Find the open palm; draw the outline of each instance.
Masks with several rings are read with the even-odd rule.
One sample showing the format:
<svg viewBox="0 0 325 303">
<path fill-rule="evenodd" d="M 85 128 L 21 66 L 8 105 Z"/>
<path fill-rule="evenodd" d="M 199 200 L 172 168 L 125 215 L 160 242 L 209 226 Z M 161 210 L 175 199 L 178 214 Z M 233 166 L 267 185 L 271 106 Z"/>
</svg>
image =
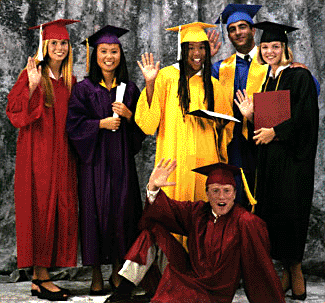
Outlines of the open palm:
<svg viewBox="0 0 325 303">
<path fill-rule="evenodd" d="M 170 175 L 176 168 L 176 162 L 175 160 L 171 161 L 170 159 L 166 161 L 165 162 L 164 157 L 157 165 L 154 169 L 150 177 L 148 185 L 149 186 L 149 190 L 157 190 L 161 187 L 168 186 L 173 186 L 177 183 L 173 182 L 167 182 L 167 180 Z"/>
<path fill-rule="evenodd" d="M 42 74 L 41 71 L 41 66 L 40 66 L 37 68 L 35 60 L 33 58 L 29 57 L 28 60 L 27 66 L 26 66 L 28 77 L 30 87 L 34 88 L 38 86 L 38 85 L 41 81 Z"/>
<path fill-rule="evenodd" d="M 245 117 L 252 122 L 253 120 L 253 113 L 254 111 L 252 98 L 248 96 L 246 91 L 244 88 L 243 93 L 239 90 L 236 93 L 236 94 L 238 101 L 235 99 L 234 101 L 238 107 L 243 116 Z"/>
<path fill-rule="evenodd" d="M 141 55 L 142 61 L 142 65 L 140 61 L 137 61 L 138 65 L 140 68 L 144 77 L 146 82 L 151 82 L 155 80 L 158 74 L 160 67 L 160 61 L 157 61 L 155 65 L 153 55 L 151 52 L 150 54 L 146 53 Z"/>
</svg>

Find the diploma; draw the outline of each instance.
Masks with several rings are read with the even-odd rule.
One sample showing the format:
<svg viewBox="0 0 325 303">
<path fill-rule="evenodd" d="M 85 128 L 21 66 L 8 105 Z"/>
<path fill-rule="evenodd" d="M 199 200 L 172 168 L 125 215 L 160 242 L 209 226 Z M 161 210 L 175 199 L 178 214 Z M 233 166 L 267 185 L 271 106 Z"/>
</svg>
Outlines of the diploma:
<svg viewBox="0 0 325 303">
<path fill-rule="evenodd" d="M 200 109 L 187 113 L 190 115 L 208 119 L 212 119 L 217 118 L 224 119 L 237 122 L 241 122 L 241 121 L 231 116 L 215 112 L 206 110 L 202 110 Z"/>
<path fill-rule="evenodd" d="M 122 104 L 124 95 L 125 92 L 126 84 L 122 82 L 121 81 L 120 85 L 117 86 L 116 94 L 116 98 L 115 102 L 121 102 Z M 113 117 L 119 117 L 119 115 L 114 112 L 113 113 Z M 114 132 L 115 132 L 115 130 L 111 130 Z"/>
</svg>

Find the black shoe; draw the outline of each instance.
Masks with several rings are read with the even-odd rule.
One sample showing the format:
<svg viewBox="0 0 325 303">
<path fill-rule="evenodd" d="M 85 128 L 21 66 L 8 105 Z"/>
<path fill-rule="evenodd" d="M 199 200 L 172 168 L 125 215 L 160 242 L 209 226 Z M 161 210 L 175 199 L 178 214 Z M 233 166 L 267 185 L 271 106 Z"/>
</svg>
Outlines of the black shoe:
<svg viewBox="0 0 325 303">
<path fill-rule="evenodd" d="M 89 294 L 91 296 L 104 296 L 108 293 L 103 289 L 99 290 L 96 290 L 90 289 Z"/>
<path fill-rule="evenodd" d="M 292 292 L 292 298 L 293 300 L 297 300 L 304 301 L 306 299 L 307 295 L 306 280 L 304 277 L 305 292 L 303 294 L 299 295 L 294 294 L 293 289 Z"/>
<path fill-rule="evenodd" d="M 61 289 L 57 292 L 53 292 L 42 286 L 43 283 L 52 281 L 49 279 L 47 280 L 33 280 L 33 283 L 39 287 L 40 291 L 39 293 L 37 290 L 32 292 L 32 296 L 33 294 L 35 295 L 36 294 L 38 298 L 43 299 L 45 299 L 51 301 L 67 301 L 68 297 L 68 295 Z"/>
<path fill-rule="evenodd" d="M 116 302 L 114 303 L 129 301 L 133 301 L 130 293 L 128 294 L 123 294 L 116 291 L 111 296 L 107 298 L 104 302 L 105 303 Z"/>
<path fill-rule="evenodd" d="M 69 289 L 67 289 L 60 287 L 56 285 L 55 286 L 57 287 L 64 293 L 68 295 L 71 295 L 71 293 Z M 31 296 L 38 296 L 39 293 L 38 290 L 32 289 L 31 290 Z M 33 279 L 32 282 L 33 284 L 37 285 L 38 281 L 41 281 L 37 279 Z M 50 280 L 46 280 L 42 281 L 42 283 L 45 282 L 52 281 Z"/>
</svg>

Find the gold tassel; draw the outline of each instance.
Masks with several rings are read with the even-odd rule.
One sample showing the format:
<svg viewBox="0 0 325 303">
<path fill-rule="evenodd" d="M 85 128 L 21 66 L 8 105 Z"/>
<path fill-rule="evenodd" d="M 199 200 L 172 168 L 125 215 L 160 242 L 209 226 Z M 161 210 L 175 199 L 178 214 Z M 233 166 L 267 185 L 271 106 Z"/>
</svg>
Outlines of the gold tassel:
<svg viewBox="0 0 325 303">
<path fill-rule="evenodd" d="M 86 65 L 86 69 L 88 75 L 89 72 L 89 47 L 88 38 L 86 38 L 86 44 L 87 54 Z"/>
<path fill-rule="evenodd" d="M 255 206 L 257 203 L 256 199 L 253 197 L 249 189 L 247 181 L 244 173 L 242 168 L 240 168 L 242 179 L 244 185 L 244 189 L 247 197 L 249 201 L 252 206 L 252 208 L 251 212 L 254 213 L 255 211 Z"/>
</svg>

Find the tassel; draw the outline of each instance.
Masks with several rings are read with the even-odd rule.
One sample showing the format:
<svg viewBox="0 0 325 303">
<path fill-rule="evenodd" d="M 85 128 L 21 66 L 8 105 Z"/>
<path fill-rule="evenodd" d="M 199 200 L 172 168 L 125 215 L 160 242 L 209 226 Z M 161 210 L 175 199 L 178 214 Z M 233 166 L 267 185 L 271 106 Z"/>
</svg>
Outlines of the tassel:
<svg viewBox="0 0 325 303">
<path fill-rule="evenodd" d="M 38 54 L 37 59 L 39 62 L 43 61 L 44 57 L 43 59 L 43 44 L 42 46 L 43 42 L 42 37 L 43 34 L 42 25 L 40 27 L 39 42 Z"/>
<path fill-rule="evenodd" d="M 177 57 L 177 61 L 180 61 L 181 59 L 181 26 L 179 26 L 178 37 L 178 48 Z"/>
<path fill-rule="evenodd" d="M 247 197 L 252 207 L 252 208 L 251 212 L 254 213 L 255 211 L 255 206 L 257 203 L 256 199 L 253 197 L 249 189 L 247 181 L 242 168 L 240 168 L 242 179 L 244 185 L 244 189 Z"/>
<path fill-rule="evenodd" d="M 89 45 L 88 38 L 86 38 L 86 46 L 87 52 L 86 65 L 86 69 L 88 75 L 89 72 Z"/>
</svg>

